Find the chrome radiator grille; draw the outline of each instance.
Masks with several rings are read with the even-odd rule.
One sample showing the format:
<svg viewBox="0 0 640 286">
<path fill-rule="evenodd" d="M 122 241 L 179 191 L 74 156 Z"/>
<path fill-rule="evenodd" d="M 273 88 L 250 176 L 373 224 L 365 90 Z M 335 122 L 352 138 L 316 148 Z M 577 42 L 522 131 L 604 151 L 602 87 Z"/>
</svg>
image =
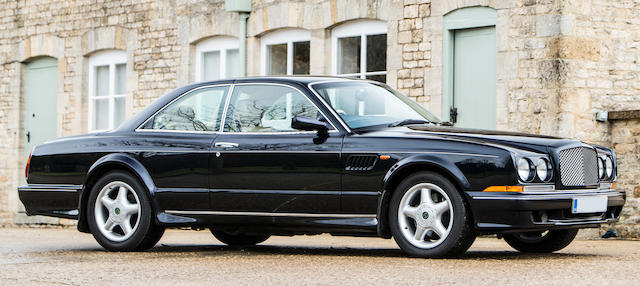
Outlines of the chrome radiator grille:
<svg viewBox="0 0 640 286">
<path fill-rule="evenodd" d="M 564 186 L 579 186 L 594 185 L 598 183 L 597 153 L 593 149 L 585 147 L 577 147 L 560 151 L 559 156 L 560 173 L 561 181 Z"/>
</svg>

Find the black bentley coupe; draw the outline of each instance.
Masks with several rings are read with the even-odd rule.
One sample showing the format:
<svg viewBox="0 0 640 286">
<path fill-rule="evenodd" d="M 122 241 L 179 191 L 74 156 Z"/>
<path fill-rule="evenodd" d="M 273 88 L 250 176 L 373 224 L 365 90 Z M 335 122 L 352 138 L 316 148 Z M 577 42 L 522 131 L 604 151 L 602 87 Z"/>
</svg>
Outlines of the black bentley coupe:
<svg viewBox="0 0 640 286">
<path fill-rule="evenodd" d="M 326 77 L 258 77 L 198 83 L 179 88 L 160 98 L 112 131 L 58 139 L 36 147 L 28 159 L 26 168 L 27 184 L 17 189 L 28 214 L 77 219 L 79 232 L 90 232 L 103 247 L 112 251 L 138 251 L 154 247 L 167 228 L 183 227 L 208 228 L 218 240 L 230 245 L 250 245 L 262 242 L 271 236 L 328 233 L 336 235 L 393 237 L 402 250 L 411 256 L 424 257 L 452 256 L 464 253 L 479 234 L 497 234 L 517 250 L 527 252 L 552 252 L 564 248 L 575 238 L 578 229 L 598 226 L 616 220 L 626 199 L 625 194 L 615 190 L 616 158 L 612 150 L 574 140 L 507 132 L 452 128 L 414 102 L 385 85 L 371 81 Z"/>
</svg>

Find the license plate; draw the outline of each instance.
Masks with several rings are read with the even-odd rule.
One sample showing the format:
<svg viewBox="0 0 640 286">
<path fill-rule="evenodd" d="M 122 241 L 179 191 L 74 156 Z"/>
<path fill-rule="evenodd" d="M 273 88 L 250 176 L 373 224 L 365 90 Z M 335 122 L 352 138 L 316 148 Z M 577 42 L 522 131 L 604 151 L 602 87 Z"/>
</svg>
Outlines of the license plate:
<svg viewBox="0 0 640 286">
<path fill-rule="evenodd" d="M 588 197 L 573 198 L 572 209 L 572 213 L 576 214 L 579 213 L 588 213 L 605 212 L 607 209 L 608 196 L 590 196 Z"/>
</svg>

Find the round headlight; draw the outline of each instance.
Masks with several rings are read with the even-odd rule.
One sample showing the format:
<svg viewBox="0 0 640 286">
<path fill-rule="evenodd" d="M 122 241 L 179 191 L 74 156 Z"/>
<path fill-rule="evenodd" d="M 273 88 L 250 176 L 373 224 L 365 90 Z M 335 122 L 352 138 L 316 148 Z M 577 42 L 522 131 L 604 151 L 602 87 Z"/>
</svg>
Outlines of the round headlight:
<svg viewBox="0 0 640 286">
<path fill-rule="evenodd" d="M 520 158 L 517 163 L 517 169 L 519 177 L 522 181 L 528 182 L 534 179 L 534 175 L 531 160 L 524 158 Z"/>
<path fill-rule="evenodd" d="M 604 164 L 605 164 L 605 169 L 607 178 L 611 179 L 613 174 L 613 162 L 610 156 L 606 156 Z"/>
<path fill-rule="evenodd" d="M 541 181 L 547 181 L 551 178 L 551 174 L 552 172 L 550 166 L 550 165 L 546 159 L 542 158 L 541 158 L 537 160 L 536 165 L 536 173 L 538 177 Z"/>
<path fill-rule="evenodd" d="M 598 165 L 598 175 L 600 179 L 604 179 L 605 173 L 605 165 L 604 160 L 602 157 L 598 157 L 597 161 Z"/>
</svg>

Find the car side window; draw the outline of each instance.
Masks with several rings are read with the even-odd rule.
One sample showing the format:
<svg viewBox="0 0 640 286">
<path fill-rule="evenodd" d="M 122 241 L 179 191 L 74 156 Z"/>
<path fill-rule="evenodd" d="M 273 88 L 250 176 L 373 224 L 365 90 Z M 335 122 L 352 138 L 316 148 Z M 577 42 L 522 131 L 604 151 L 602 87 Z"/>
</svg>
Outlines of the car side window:
<svg viewBox="0 0 640 286">
<path fill-rule="evenodd" d="M 171 103 L 155 115 L 150 126 L 145 129 L 162 130 L 191 131 L 218 131 L 220 124 L 222 111 L 225 96 L 229 88 L 228 86 L 222 86 L 220 87 L 213 87 L 196 90 L 183 96 L 177 100 Z"/>
<path fill-rule="evenodd" d="M 230 100 L 225 121 L 224 132 L 288 132 L 297 130 L 291 127 L 291 121 L 294 116 L 300 116 L 318 119 L 322 119 L 321 114 L 305 95 L 301 94 L 298 90 L 290 87 L 277 85 L 236 85 Z"/>
</svg>

